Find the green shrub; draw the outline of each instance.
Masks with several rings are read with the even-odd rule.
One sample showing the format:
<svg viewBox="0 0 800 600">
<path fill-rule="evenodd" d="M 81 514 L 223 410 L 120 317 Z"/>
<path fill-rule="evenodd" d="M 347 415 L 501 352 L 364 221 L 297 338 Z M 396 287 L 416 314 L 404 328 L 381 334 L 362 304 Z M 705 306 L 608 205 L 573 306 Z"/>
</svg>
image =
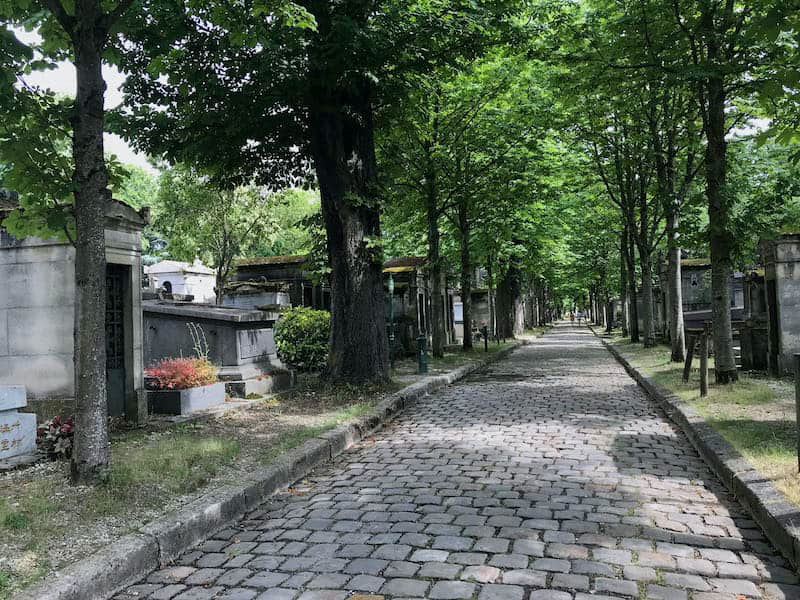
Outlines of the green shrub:
<svg viewBox="0 0 800 600">
<path fill-rule="evenodd" d="M 297 307 L 284 312 L 276 324 L 274 332 L 276 345 L 279 358 L 289 366 L 303 372 L 321 370 L 326 364 L 328 355 L 330 328 L 330 314 L 326 311 L 319 311 L 304 307 Z"/>
</svg>

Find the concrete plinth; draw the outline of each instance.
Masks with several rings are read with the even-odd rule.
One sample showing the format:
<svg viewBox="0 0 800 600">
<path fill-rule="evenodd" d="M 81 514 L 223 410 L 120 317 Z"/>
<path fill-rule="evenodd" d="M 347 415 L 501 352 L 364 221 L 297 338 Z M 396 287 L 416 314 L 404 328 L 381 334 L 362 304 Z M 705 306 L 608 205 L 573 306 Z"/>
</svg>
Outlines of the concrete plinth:
<svg viewBox="0 0 800 600">
<path fill-rule="evenodd" d="M 168 390 L 148 391 L 148 401 L 151 413 L 160 414 L 185 415 L 222 405 L 225 401 L 225 383 L 219 382 L 213 384 L 181 390 Z"/>
</svg>

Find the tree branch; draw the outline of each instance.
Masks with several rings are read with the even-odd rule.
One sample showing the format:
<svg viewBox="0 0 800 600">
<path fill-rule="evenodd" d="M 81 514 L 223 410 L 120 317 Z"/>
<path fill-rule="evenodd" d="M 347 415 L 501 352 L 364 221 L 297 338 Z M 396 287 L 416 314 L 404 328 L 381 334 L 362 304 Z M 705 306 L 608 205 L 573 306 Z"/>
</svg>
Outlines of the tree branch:
<svg viewBox="0 0 800 600">
<path fill-rule="evenodd" d="M 76 24 L 76 20 L 74 16 L 68 14 L 61 0 L 41 0 L 44 7 L 50 11 L 67 34 L 72 37 L 74 33 Z"/>
</svg>

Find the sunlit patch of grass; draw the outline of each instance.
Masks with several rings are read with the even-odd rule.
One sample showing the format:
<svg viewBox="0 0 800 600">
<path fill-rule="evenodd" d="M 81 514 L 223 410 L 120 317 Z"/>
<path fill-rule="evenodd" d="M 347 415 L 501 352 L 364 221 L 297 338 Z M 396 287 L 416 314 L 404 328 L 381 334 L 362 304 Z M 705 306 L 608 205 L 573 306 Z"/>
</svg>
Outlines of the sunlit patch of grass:
<svg viewBox="0 0 800 600">
<path fill-rule="evenodd" d="M 112 446 L 112 466 L 105 481 L 87 492 L 81 507 L 81 519 L 114 516 L 132 505 L 159 506 L 171 495 L 186 493 L 199 489 L 213 477 L 222 466 L 231 462 L 239 452 L 239 442 L 212 437 L 204 437 L 188 430 L 150 435 L 135 434 Z M 46 555 L 43 551 L 49 542 L 63 534 L 63 514 L 66 495 L 71 493 L 66 478 L 49 478 L 28 482 L 14 497 L 13 503 L 0 498 L 0 536 L 14 536 L 26 552 L 13 561 L 22 565 L 6 573 L 6 586 L 10 591 L 37 582 L 47 570 Z M 0 584 L 0 600 L 4 598 Z"/>
<path fill-rule="evenodd" d="M 263 453 L 261 459 L 267 463 L 272 462 L 282 454 L 299 446 L 311 439 L 365 414 L 373 407 L 373 403 L 361 403 L 352 405 L 340 410 L 320 424 L 315 426 L 301 426 L 291 428 L 277 435 L 270 443 Z"/>
<path fill-rule="evenodd" d="M 53 513 L 56 507 L 47 495 L 47 490 L 41 485 L 27 485 L 25 491 L 13 505 L 6 500 L 0 497 L 0 531 L 4 530 L 20 532 L 34 527 L 45 517 Z"/>
<path fill-rule="evenodd" d="M 615 346 L 632 365 L 656 383 L 669 390 L 696 410 L 761 473 L 794 503 L 800 506 L 800 475 L 798 475 L 796 429 L 792 386 L 783 381 L 756 379 L 741 373 L 738 382 L 726 385 L 715 385 L 712 370 L 709 374 L 709 388 L 707 397 L 699 396 L 699 361 L 696 356 L 688 383 L 682 381 L 683 364 L 671 362 L 669 349 L 663 346 L 648 349 L 616 336 L 612 341 Z M 709 358 L 709 367 L 713 369 L 713 358 Z"/>
<path fill-rule="evenodd" d="M 159 434 L 152 434 L 149 439 L 143 440 L 135 438 L 112 447 L 111 467 L 106 482 L 94 489 L 87 507 L 90 511 L 103 514 L 116 512 L 131 500 L 146 502 L 150 499 L 156 501 L 155 496 L 163 494 L 185 494 L 198 490 L 217 474 L 221 467 L 232 462 L 240 451 L 240 444 L 235 440 L 200 435 L 192 430 L 192 426 L 184 426 L 173 431 Z"/>
<path fill-rule="evenodd" d="M 60 524 L 53 514 L 57 507 L 48 497 L 50 490 L 45 483 L 26 484 L 19 494 L 11 504 L 5 498 L 0 498 L 0 538 L 10 540 L 15 539 L 22 540 L 24 551 L 18 555 L 6 558 L 3 568 L 0 572 L 0 600 L 12 598 L 18 590 L 24 586 L 37 581 L 46 573 L 48 567 L 47 556 L 41 551 L 58 532 Z"/>
</svg>

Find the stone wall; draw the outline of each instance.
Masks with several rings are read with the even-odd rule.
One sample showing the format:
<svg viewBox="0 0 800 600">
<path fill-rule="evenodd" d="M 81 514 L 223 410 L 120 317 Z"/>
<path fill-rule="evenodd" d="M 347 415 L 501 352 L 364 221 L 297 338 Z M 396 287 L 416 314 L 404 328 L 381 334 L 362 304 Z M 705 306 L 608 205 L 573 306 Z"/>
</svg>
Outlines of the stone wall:
<svg viewBox="0 0 800 600">
<path fill-rule="evenodd" d="M 75 388 L 73 358 L 75 305 L 74 248 L 66 242 L 33 238 L 19 240 L 0 230 L 0 281 L 4 287 L 0 294 L 0 385 L 23 385 L 27 388 L 29 410 L 37 413 L 41 419 L 73 413 Z M 118 202 L 112 202 L 107 209 L 106 258 L 108 263 L 127 267 L 124 304 L 125 361 L 125 414 L 132 420 L 147 418 L 143 390 L 140 239 L 140 232 L 147 218 L 146 212 L 141 214 Z"/>
<path fill-rule="evenodd" d="M 794 372 L 793 354 L 800 352 L 800 234 L 787 234 L 774 241 L 766 242 L 763 247 L 767 296 L 769 337 L 769 367 L 774 373 L 787 374 Z"/>
<path fill-rule="evenodd" d="M 74 393 L 73 339 L 74 303 L 74 251 L 71 246 L 51 241 L 30 238 L 20 242 L 6 236 L 0 248 L 0 279 L 3 283 L 3 291 L 0 295 L 0 385 L 25 384 L 31 406 L 46 400 L 63 401 L 73 399 Z"/>
</svg>

